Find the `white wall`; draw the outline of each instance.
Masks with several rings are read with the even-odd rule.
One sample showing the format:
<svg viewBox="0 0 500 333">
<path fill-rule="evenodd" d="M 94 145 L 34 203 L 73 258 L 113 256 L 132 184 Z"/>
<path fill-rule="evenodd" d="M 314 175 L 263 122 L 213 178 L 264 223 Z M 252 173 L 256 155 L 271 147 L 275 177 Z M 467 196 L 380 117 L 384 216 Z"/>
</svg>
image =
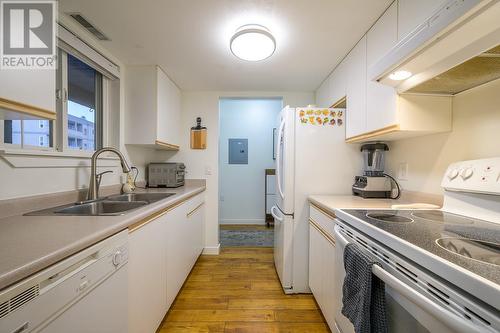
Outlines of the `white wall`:
<svg viewBox="0 0 500 333">
<path fill-rule="evenodd" d="M 396 175 L 400 163 L 408 162 L 408 181 L 400 181 L 403 189 L 428 193 L 441 194 L 442 190 L 440 186 L 441 179 L 450 163 L 462 160 L 476 159 L 500 156 L 500 79 L 456 95 L 453 99 L 453 130 L 449 133 L 439 134 L 404 140 L 390 143 L 390 150 L 387 154 L 387 170 L 392 174 Z"/>
<path fill-rule="evenodd" d="M 219 223 L 224 224 L 265 224 L 265 169 L 274 168 L 273 151 L 273 129 L 276 125 L 276 118 L 282 107 L 282 99 L 236 99 L 221 99 L 220 104 L 219 166 L 219 200 Z M 228 138 L 237 138 L 248 139 L 248 164 L 228 164 Z"/>
<path fill-rule="evenodd" d="M 218 232 L 218 167 L 219 111 L 219 99 L 225 97 L 283 97 L 283 105 L 302 106 L 313 103 L 315 95 L 311 92 L 228 92 L 206 91 L 197 91 L 193 92 L 182 92 L 182 123 L 181 127 L 182 139 L 180 150 L 172 159 L 186 163 L 187 171 L 187 178 L 194 179 L 201 178 L 207 180 L 206 203 L 206 218 L 205 243 L 208 250 L 217 249 L 219 245 Z M 194 125 L 197 116 L 202 117 L 203 124 L 208 128 L 207 149 L 203 150 L 190 150 L 189 145 L 189 129 Z"/>
</svg>

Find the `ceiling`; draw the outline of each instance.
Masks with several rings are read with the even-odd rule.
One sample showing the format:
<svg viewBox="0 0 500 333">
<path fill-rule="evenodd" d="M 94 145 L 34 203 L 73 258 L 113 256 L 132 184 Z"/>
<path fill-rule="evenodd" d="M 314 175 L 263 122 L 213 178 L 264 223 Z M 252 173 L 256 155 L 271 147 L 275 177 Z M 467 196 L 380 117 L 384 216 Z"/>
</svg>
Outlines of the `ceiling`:
<svg viewBox="0 0 500 333">
<path fill-rule="evenodd" d="M 101 42 L 114 55 L 127 64 L 159 64 L 182 90 L 267 91 L 314 91 L 333 69 L 390 4 L 393 0 L 161 0 L 59 0 L 60 13 L 79 12 L 112 40 Z M 273 56 L 263 61 L 252 63 L 237 59 L 229 50 L 229 41 L 236 28 L 246 24 L 260 24 L 266 26 L 276 38 L 277 48 Z"/>
</svg>

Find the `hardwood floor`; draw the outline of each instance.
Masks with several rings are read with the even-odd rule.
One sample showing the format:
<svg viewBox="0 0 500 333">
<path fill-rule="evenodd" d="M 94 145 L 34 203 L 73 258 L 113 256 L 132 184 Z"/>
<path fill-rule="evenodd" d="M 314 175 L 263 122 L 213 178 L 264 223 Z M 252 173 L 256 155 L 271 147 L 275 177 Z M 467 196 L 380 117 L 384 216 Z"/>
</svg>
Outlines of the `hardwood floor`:
<svg viewBox="0 0 500 333">
<path fill-rule="evenodd" d="M 196 264 L 178 296 L 165 318 L 159 333 L 176 332 L 221 332 L 242 333 L 253 332 L 257 333 L 278 332 L 302 333 L 307 332 L 330 332 L 313 297 L 309 295 L 284 295 L 274 268 L 273 248 L 239 248 L 222 248 L 220 256 L 201 256 Z"/>
</svg>

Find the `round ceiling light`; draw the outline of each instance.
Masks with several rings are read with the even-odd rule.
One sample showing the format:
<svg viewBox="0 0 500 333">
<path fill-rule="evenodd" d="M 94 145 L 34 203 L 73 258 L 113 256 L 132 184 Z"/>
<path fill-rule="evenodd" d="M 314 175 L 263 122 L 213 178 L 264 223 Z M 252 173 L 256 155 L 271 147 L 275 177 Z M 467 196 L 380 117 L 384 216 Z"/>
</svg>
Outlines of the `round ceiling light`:
<svg viewBox="0 0 500 333">
<path fill-rule="evenodd" d="M 258 25 L 246 25 L 239 28 L 232 37 L 230 41 L 230 48 L 232 53 L 237 57 L 243 60 L 250 61 L 259 61 L 270 57 L 274 52 L 276 48 L 276 42 L 273 36 L 266 27 Z"/>
</svg>

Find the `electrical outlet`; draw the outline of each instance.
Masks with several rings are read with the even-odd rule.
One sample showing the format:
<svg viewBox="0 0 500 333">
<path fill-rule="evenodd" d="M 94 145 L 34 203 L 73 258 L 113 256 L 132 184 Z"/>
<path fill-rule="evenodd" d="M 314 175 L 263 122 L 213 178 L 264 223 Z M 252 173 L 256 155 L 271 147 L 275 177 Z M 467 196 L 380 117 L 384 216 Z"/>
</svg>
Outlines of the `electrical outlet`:
<svg viewBox="0 0 500 333">
<path fill-rule="evenodd" d="M 408 180 L 408 164 L 407 162 L 403 162 L 399 164 L 398 173 L 398 179 L 401 180 L 405 181 Z"/>
<path fill-rule="evenodd" d="M 206 167 L 205 165 L 205 175 L 212 175 L 212 171 L 211 167 L 207 165 Z"/>
</svg>

